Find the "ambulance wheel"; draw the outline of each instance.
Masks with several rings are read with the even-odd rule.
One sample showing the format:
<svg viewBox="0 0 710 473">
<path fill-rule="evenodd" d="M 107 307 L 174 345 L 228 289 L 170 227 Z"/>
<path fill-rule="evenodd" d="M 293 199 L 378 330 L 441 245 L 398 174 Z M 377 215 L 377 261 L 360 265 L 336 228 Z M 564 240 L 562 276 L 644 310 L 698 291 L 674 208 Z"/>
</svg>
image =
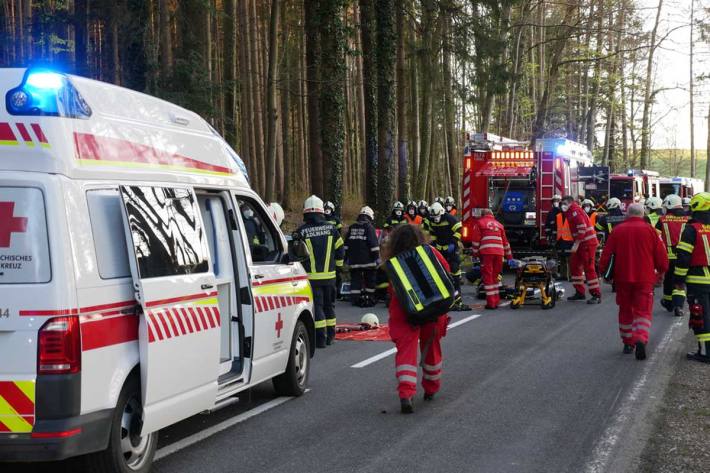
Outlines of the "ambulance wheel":
<svg viewBox="0 0 710 473">
<path fill-rule="evenodd" d="M 89 471 L 100 473 L 146 473 L 150 470 L 156 450 L 158 437 L 158 432 L 140 436 L 142 413 L 140 384 L 136 376 L 131 376 L 127 381 L 122 390 L 112 419 L 108 449 L 90 455 L 86 458 Z"/>
<path fill-rule="evenodd" d="M 310 351 L 308 334 L 305 325 L 299 320 L 296 325 L 293 337 L 288 361 L 286 371 L 273 379 L 273 384 L 276 391 L 280 396 L 301 396 L 305 392 L 307 384 L 310 366 Z"/>
</svg>

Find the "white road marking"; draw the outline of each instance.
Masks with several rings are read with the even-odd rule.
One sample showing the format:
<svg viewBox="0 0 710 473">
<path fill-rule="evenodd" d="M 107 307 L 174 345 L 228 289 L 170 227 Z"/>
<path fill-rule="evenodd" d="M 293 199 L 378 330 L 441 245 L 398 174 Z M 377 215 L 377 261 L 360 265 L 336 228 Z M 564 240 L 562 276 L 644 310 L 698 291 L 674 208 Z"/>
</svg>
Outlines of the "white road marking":
<svg viewBox="0 0 710 473">
<path fill-rule="evenodd" d="M 380 360 L 390 356 L 396 353 L 396 348 L 392 348 L 388 350 L 373 356 L 367 359 L 355 364 L 350 367 L 352 368 L 362 368 L 374 363 Z M 449 330 L 459 326 L 476 319 L 482 315 L 480 314 L 475 314 L 449 324 L 448 328 Z"/>
<path fill-rule="evenodd" d="M 614 451 L 622 436 L 624 429 L 628 424 L 640 397 L 648 384 L 651 372 L 656 369 L 662 355 L 668 348 L 677 328 L 683 324 L 683 320 L 677 320 L 666 333 L 652 355 L 650 359 L 645 361 L 645 367 L 638 380 L 632 387 L 627 396 L 623 399 L 615 417 L 605 430 L 602 436 L 595 446 L 591 460 L 587 464 L 584 470 L 587 473 L 598 473 L 607 472 Z"/>
<path fill-rule="evenodd" d="M 213 426 L 205 429 L 159 449 L 155 455 L 155 462 L 202 441 L 233 426 L 243 422 L 251 418 L 268 411 L 295 398 L 296 397 L 279 397 L 258 406 L 252 409 Z M 311 391 L 308 388 L 306 392 Z"/>
</svg>

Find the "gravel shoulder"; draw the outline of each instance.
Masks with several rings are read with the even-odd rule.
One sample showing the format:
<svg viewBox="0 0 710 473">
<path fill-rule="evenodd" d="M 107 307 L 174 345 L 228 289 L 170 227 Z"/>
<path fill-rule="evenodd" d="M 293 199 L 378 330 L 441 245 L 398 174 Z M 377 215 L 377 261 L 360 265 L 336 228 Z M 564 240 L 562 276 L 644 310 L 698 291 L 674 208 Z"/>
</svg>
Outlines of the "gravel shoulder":
<svg viewBox="0 0 710 473">
<path fill-rule="evenodd" d="M 679 360 L 659 408 L 650 437 L 642 454 L 637 471 L 653 473 L 689 473 L 710 471 L 710 365 L 687 361 L 683 358 Z M 688 352 L 695 349 L 695 341 L 691 333 L 683 340 Z"/>
</svg>

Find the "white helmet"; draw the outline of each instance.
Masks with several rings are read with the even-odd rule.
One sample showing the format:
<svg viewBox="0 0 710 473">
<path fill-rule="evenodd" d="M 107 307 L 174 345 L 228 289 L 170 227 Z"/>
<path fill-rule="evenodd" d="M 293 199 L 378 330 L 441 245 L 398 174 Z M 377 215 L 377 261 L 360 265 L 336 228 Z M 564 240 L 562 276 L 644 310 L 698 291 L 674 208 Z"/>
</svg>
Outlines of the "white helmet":
<svg viewBox="0 0 710 473">
<path fill-rule="evenodd" d="M 621 204 L 621 200 L 615 197 L 613 197 L 608 200 L 606 205 L 607 209 L 616 209 L 620 208 Z"/>
<path fill-rule="evenodd" d="M 371 327 L 379 327 L 379 320 L 377 316 L 373 313 L 367 313 L 362 316 L 361 321 L 362 324 L 366 324 L 370 326 Z"/>
<path fill-rule="evenodd" d="M 588 199 L 584 199 L 581 205 L 584 206 L 588 205 L 593 207 L 594 206 L 594 202 L 592 200 Z"/>
<path fill-rule="evenodd" d="M 682 200 L 682 205 L 685 207 L 690 205 L 691 199 L 690 197 L 684 197 Z"/>
<path fill-rule="evenodd" d="M 315 195 L 312 195 L 306 199 L 304 203 L 304 209 L 303 213 L 324 213 L 324 206 L 323 202 L 320 198 Z"/>
<path fill-rule="evenodd" d="M 432 217 L 442 216 L 444 214 L 445 210 L 443 206 L 438 202 L 434 202 L 429 209 L 429 215 Z"/>
<path fill-rule="evenodd" d="M 335 212 L 335 206 L 331 201 L 327 201 L 324 205 L 324 211 L 329 209 L 331 214 Z"/>
<path fill-rule="evenodd" d="M 271 202 L 269 206 L 269 210 L 273 219 L 279 227 L 281 225 L 284 219 L 285 215 L 284 211 L 281 205 L 275 202 Z"/>
<path fill-rule="evenodd" d="M 444 199 L 440 196 L 436 196 L 434 200 L 434 203 L 439 203 L 443 205 L 444 203 Z"/>
<path fill-rule="evenodd" d="M 558 194 L 556 194 L 552 196 L 552 201 L 560 201 L 562 200 L 562 196 Z"/>
<path fill-rule="evenodd" d="M 667 209 L 677 209 L 682 208 L 683 204 L 683 200 L 679 196 L 675 194 L 670 194 L 665 197 L 663 202 L 663 206 Z"/>
<path fill-rule="evenodd" d="M 650 210 L 656 210 L 661 209 L 663 205 L 663 201 L 658 197 L 648 197 L 650 198 L 646 199 L 645 204 L 646 208 Z"/>
<path fill-rule="evenodd" d="M 374 211 L 368 206 L 364 206 L 360 211 L 360 215 L 365 215 L 369 217 L 370 219 L 374 220 Z"/>
<path fill-rule="evenodd" d="M 448 196 L 445 200 L 445 205 L 448 206 L 455 206 L 455 200 L 452 196 Z"/>
<path fill-rule="evenodd" d="M 398 201 L 396 201 L 393 205 L 393 210 L 398 210 L 402 211 L 404 210 L 404 206 L 402 202 Z"/>
</svg>

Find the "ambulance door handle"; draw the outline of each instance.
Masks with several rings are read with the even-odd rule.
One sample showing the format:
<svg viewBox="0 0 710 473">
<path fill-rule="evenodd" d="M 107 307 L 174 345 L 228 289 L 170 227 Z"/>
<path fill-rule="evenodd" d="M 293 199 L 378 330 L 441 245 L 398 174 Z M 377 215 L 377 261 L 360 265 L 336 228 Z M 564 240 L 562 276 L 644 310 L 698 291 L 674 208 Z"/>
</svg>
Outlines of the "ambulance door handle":
<svg viewBox="0 0 710 473">
<path fill-rule="evenodd" d="M 254 274 L 253 277 L 255 279 L 263 279 L 265 276 L 262 274 Z"/>
<path fill-rule="evenodd" d="M 202 284 L 201 287 L 202 290 L 214 289 L 214 285 L 208 284 Z"/>
</svg>

